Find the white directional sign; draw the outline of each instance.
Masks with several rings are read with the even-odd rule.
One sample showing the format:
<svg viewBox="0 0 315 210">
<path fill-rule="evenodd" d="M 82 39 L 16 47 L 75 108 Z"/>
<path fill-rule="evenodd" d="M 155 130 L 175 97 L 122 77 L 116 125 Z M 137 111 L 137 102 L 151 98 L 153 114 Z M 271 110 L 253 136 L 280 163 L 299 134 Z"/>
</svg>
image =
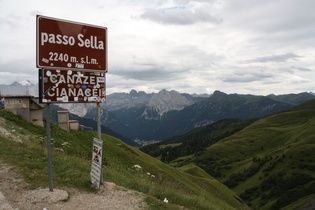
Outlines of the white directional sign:
<svg viewBox="0 0 315 210">
<path fill-rule="evenodd" d="M 95 187 L 99 189 L 102 181 L 102 158 L 103 146 L 103 142 L 100 140 L 96 138 L 94 138 L 93 141 L 93 148 L 92 161 L 91 174 L 90 172 L 91 178 L 91 182 Z"/>
</svg>

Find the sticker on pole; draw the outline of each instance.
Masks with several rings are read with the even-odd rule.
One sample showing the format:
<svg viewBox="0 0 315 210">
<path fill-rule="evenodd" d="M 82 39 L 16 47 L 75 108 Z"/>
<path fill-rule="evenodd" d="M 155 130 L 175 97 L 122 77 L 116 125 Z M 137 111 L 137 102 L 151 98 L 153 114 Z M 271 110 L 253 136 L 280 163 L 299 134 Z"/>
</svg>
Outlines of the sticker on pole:
<svg viewBox="0 0 315 210">
<path fill-rule="evenodd" d="M 91 182 L 95 187 L 99 189 L 102 181 L 102 158 L 103 142 L 100 140 L 96 138 L 94 138 L 93 141 L 93 146 L 92 163 L 91 172 L 90 174 Z"/>
</svg>

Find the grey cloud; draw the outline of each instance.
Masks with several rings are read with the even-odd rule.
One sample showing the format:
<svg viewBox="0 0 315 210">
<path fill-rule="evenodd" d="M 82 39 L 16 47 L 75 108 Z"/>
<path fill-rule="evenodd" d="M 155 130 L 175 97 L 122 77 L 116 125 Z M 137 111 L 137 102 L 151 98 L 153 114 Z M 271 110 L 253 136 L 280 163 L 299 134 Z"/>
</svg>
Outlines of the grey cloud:
<svg viewBox="0 0 315 210">
<path fill-rule="evenodd" d="M 152 65 L 146 65 L 146 68 L 141 70 L 135 68 L 135 67 L 128 69 L 122 68 L 115 70 L 112 71 L 112 74 L 119 76 L 125 79 L 131 79 L 151 82 L 156 81 L 171 80 L 169 79 L 176 80 L 180 78 L 184 78 L 184 76 L 185 70 L 180 70 L 175 68 L 171 69 L 173 67 L 168 67 L 151 64 Z M 184 71 L 182 72 L 179 71 Z"/>
<path fill-rule="evenodd" d="M 197 47 L 192 45 L 176 45 L 172 46 L 168 45 L 170 48 L 166 50 L 164 48 L 162 55 L 160 54 L 155 55 L 149 53 L 130 56 L 125 60 L 129 60 L 128 64 L 119 62 L 115 62 L 111 68 L 111 73 L 116 75 L 125 79 L 129 79 L 154 81 L 158 81 L 160 82 L 173 80 L 175 81 L 183 78 L 187 76 L 187 74 L 194 72 L 194 75 L 204 73 L 202 72 L 206 71 L 214 65 L 214 63 L 212 60 L 217 58 L 220 56 L 213 54 L 209 54 Z"/>
<path fill-rule="evenodd" d="M 265 80 L 265 79 L 274 77 L 275 76 L 271 74 L 266 72 L 244 72 L 240 73 L 236 72 L 237 73 L 233 73 L 230 75 L 225 75 L 225 76 L 220 78 L 223 82 L 234 83 L 246 83 L 256 81 L 260 81 Z"/>
<path fill-rule="evenodd" d="M 315 24 L 314 20 L 315 16 L 314 9 L 315 5 L 315 1 L 311 0 L 303 0 L 297 1 L 293 0 L 281 1 L 226 1 L 224 9 L 220 11 L 225 20 L 225 25 L 229 25 L 230 29 L 237 30 L 251 37 L 247 40 L 252 42 L 256 46 L 260 45 L 265 49 L 271 48 L 269 49 L 279 48 L 285 46 L 296 46 L 300 48 L 308 48 L 310 42 L 314 42 Z"/>
<path fill-rule="evenodd" d="M 304 71 L 313 71 L 311 69 L 304 67 L 291 66 L 291 69 L 295 70 Z"/>
<path fill-rule="evenodd" d="M 313 9 L 315 5 L 315 2 L 312 0 L 305 0 L 297 1 L 293 0 L 281 1 L 274 1 L 267 1 L 229 1 L 225 2 L 225 14 L 229 15 L 233 15 L 234 18 L 233 23 L 240 23 L 236 26 L 243 29 L 247 29 L 256 30 L 268 33 L 269 36 L 271 32 L 281 32 L 298 31 L 302 30 L 306 28 L 310 28 L 310 24 L 315 25 L 313 20 L 315 16 Z"/>
<path fill-rule="evenodd" d="M 299 57 L 302 57 L 292 53 L 285 53 L 287 54 L 273 55 L 261 57 L 258 57 L 254 59 L 244 61 L 243 63 L 260 63 L 277 62 L 285 62 L 289 60 L 298 60 Z"/>
<path fill-rule="evenodd" d="M 0 61 L 0 72 L 11 72 L 14 74 L 22 73 L 23 74 L 31 74 L 34 72 L 36 72 L 35 63 L 33 63 L 33 60 L 29 60 L 26 58 L 19 58 L 21 59 L 16 59 L 8 62 L 4 62 L 4 63 Z"/>
<path fill-rule="evenodd" d="M 186 7 L 176 7 L 172 8 L 168 8 L 160 9 L 156 10 L 152 9 L 145 11 L 140 17 L 144 19 L 148 19 L 152 21 L 165 24 L 169 24 L 188 25 L 200 22 L 206 22 L 214 24 L 219 24 L 223 21 L 220 17 L 216 17 L 210 14 L 206 8 L 201 8 L 193 10 L 185 8 Z"/>
<path fill-rule="evenodd" d="M 20 58 L 22 59 L 18 59 L 7 62 L 4 63 L 0 61 L 0 84 L 9 84 L 15 81 L 24 80 L 26 79 L 36 83 L 38 79 L 38 73 L 36 67 L 35 69 L 35 64 L 33 60 L 32 59 L 24 58 Z"/>
<path fill-rule="evenodd" d="M 291 74 L 294 74 L 294 72 L 292 68 L 282 67 L 278 69 L 280 70 L 278 71 Z"/>
</svg>

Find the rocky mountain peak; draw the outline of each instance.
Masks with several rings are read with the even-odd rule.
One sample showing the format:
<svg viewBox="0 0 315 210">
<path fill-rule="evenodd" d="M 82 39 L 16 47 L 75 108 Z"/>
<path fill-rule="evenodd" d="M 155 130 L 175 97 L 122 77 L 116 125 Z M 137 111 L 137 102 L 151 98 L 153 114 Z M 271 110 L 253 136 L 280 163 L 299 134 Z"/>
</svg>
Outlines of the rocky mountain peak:
<svg viewBox="0 0 315 210">
<path fill-rule="evenodd" d="M 147 119 L 160 119 L 166 112 L 174 110 L 181 110 L 187 106 L 192 105 L 194 102 L 185 97 L 185 96 L 174 90 L 168 91 L 164 89 L 157 93 L 153 94 L 144 111 L 142 115 L 144 117 Z"/>
<path fill-rule="evenodd" d="M 109 95 L 107 95 L 106 100 L 106 105 L 102 105 L 102 107 L 106 108 L 106 109 L 111 111 L 114 110 L 124 109 L 128 109 L 132 107 L 140 107 L 146 105 L 150 99 L 152 94 L 148 94 L 143 91 L 141 91 L 137 92 L 136 90 L 132 90 L 128 93 L 113 93 Z"/>
<path fill-rule="evenodd" d="M 222 97 L 227 96 L 227 94 L 218 90 L 216 90 L 215 92 L 214 90 L 212 97 Z"/>
<path fill-rule="evenodd" d="M 27 87 L 32 86 L 36 85 L 29 80 L 24 80 L 20 81 L 16 81 L 9 85 L 14 86 L 29 86 Z"/>
<path fill-rule="evenodd" d="M 28 80 L 23 80 L 21 81 L 16 81 L 12 83 L 9 85 L 1 85 L 4 86 L 11 87 L 16 90 L 17 89 L 21 89 L 22 91 L 23 92 L 19 91 L 19 95 L 24 94 L 31 95 L 37 97 L 38 95 L 38 84 L 35 84 Z"/>
</svg>

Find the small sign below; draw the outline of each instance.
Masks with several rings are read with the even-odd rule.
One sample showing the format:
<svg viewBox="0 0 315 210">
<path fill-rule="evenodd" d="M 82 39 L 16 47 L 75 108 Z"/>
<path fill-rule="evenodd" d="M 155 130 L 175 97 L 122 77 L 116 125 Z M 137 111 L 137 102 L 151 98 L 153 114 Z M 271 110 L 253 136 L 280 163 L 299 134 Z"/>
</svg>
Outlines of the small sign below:
<svg viewBox="0 0 315 210">
<path fill-rule="evenodd" d="M 93 146 L 92 163 L 91 172 L 90 174 L 91 182 L 95 187 L 99 189 L 102 182 L 102 158 L 103 146 L 103 142 L 100 140 L 96 138 L 94 138 L 93 141 Z"/>
<path fill-rule="evenodd" d="M 52 69 L 40 69 L 39 72 L 39 89 L 40 103 L 95 103 L 99 102 L 101 103 L 105 102 L 105 72 L 95 71 L 64 70 Z"/>
</svg>

